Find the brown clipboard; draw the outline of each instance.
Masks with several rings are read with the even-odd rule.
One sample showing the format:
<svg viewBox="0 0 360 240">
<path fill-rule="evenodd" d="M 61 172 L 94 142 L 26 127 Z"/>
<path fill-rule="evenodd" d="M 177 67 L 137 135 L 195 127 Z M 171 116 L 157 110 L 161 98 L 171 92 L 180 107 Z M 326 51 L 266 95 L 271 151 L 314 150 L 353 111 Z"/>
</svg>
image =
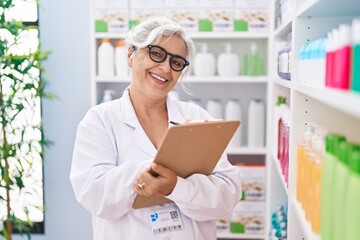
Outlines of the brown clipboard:
<svg viewBox="0 0 360 240">
<path fill-rule="evenodd" d="M 227 121 L 210 121 L 178 125 L 173 126 L 168 129 L 155 157 L 154 162 L 162 165 L 174 171 L 180 177 L 186 178 L 193 174 L 198 173 L 209 175 L 211 174 L 220 158 L 240 124 L 240 121 L 236 120 L 229 120 Z M 172 201 L 163 196 L 148 197 L 137 195 L 132 206 L 135 209 L 157 205 L 161 205 Z"/>
</svg>

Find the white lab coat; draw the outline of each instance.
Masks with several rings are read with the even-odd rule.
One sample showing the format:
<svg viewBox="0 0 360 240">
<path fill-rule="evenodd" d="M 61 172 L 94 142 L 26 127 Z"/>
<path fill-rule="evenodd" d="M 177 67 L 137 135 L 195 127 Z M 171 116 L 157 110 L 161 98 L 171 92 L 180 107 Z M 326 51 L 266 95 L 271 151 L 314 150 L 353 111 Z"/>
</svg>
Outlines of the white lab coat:
<svg viewBox="0 0 360 240">
<path fill-rule="evenodd" d="M 76 198 L 92 215 L 94 240 L 148 240 L 153 239 L 192 240 L 209 240 L 216 239 L 216 225 L 215 220 L 228 214 L 241 197 L 241 187 L 238 169 L 229 163 L 225 154 L 221 158 L 212 175 L 195 174 L 185 179 L 179 177 L 176 185 L 172 193 L 166 197 L 173 201 L 161 207 L 176 206 L 180 209 L 184 229 L 156 234 L 152 234 L 149 213 L 154 207 L 133 210 L 132 205 L 136 195 L 133 189 L 134 180 L 143 169 L 149 166 L 156 154 L 157 150 L 146 135 L 137 118 L 129 97 L 127 89 L 121 98 L 113 101 L 101 104 L 90 109 L 78 127 L 74 149 L 70 178 Z M 168 97 L 167 102 L 168 116 L 170 120 L 181 123 L 187 120 L 210 119 L 211 117 L 206 111 L 194 104 L 185 102 L 175 101 Z"/>
</svg>

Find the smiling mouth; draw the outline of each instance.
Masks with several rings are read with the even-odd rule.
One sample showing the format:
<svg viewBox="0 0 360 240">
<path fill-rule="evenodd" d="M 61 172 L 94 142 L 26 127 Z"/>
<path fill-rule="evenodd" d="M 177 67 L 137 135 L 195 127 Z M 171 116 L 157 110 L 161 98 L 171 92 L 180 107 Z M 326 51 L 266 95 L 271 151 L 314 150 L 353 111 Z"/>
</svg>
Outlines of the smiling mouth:
<svg viewBox="0 0 360 240">
<path fill-rule="evenodd" d="M 157 80 L 163 83 L 165 83 L 169 81 L 169 80 L 166 79 L 160 76 L 153 73 L 150 73 L 150 77 L 151 76 Z"/>
</svg>

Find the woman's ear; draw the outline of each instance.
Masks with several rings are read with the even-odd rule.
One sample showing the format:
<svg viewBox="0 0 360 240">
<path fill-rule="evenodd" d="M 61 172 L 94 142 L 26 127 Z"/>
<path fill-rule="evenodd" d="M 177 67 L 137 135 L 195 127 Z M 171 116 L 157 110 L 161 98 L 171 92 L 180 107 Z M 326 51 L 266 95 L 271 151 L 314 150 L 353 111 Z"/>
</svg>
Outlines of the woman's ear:
<svg viewBox="0 0 360 240">
<path fill-rule="evenodd" d="M 127 58 L 128 67 L 130 67 L 131 69 L 132 65 L 132 59 L 134 51 L 134 48 L 133 47 L 129 47 L 128 49 Z"/>
</svg>

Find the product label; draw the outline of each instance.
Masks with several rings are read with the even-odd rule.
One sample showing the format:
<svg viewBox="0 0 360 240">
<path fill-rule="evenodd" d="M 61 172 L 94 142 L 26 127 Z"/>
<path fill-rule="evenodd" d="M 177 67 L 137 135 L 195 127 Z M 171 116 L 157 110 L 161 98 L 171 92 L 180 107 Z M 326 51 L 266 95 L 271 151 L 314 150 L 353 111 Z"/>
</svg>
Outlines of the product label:
<svg viewBox="0 0 360 240">
<path fill-rule="evenodd" d="M 172 207 L 168 208 L 158 207 L 160 208 L 156 208 L 149 212 L 149 217 L 153 234 L 157 234 L 172 231 L 178 230 L 182 230 L 184 228 L 181 217 L 180 211 L 178 207 Z"/>
<path fill-rule="evenodd" d="M 254 234 L 263 234 L 265 230 L 265 202 L 244 202 L 240 201 L 234 208 L 231 214 L 231 220 L 230 224 L 231 232 L 237 233 Z"/>
<path fill-rule="evenodd" d="M 177 9 L 168 9 L 166 12 L 166 16 L 172 19 L 177 22 L 188 31 L 191 32 L 199 31 L 198 30 L 198 12 L 197 10 L 187 9 L 189 10 L 183 9 L 179 10 Z"/>
</svg>

